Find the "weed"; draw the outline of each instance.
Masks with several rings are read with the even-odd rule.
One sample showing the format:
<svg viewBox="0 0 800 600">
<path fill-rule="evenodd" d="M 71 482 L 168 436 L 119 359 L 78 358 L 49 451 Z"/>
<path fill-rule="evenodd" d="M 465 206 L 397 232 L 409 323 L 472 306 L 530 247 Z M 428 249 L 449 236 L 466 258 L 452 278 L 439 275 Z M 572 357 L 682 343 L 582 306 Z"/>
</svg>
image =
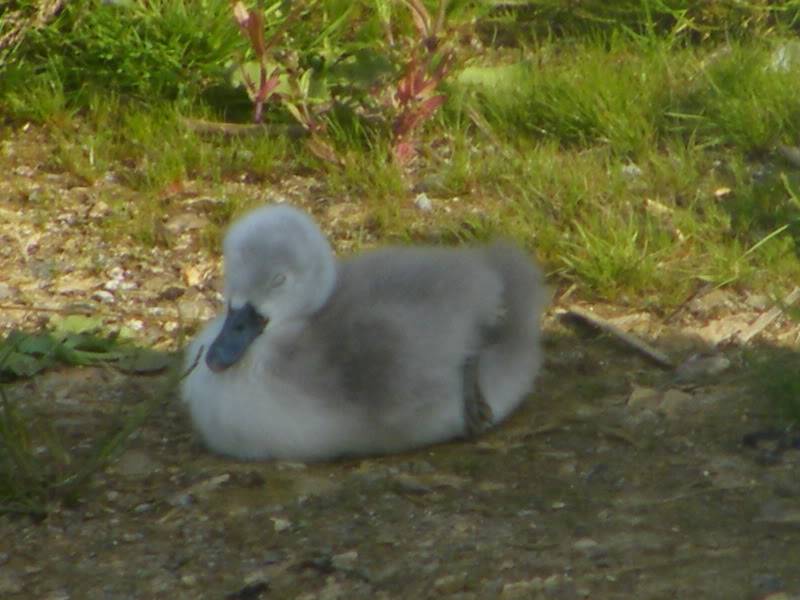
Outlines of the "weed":
<svg viewBox="0 0 800 600">
<path fill-rule="evenodd" d="M 54 503 L 72 505 L 80 498 L 92 476 L 106 465 L 117 454 L 131 434 L 139 428 L 177 382 L 177 375 L 168 377 L 166 391 L 140 403 L 130 411 L 117 417 L 115 425 L 108 431 L 95 437 L 88 450 L 69 447 L 65 438 L 51 422 L 23 409 L 24 398 L 18 395 L 10 398 L 4 383 L 0 383 L 0 513 L 24 514 L 43 518 Z M 151 351 L 146 358 L 139 349 L 120 344 L 115 336 L 97 335 L 98 319 L 81 316 L 71 316 L 63 319 L 57 332 L 32 335 L 13 333 L 0 343 L 0 376 L 4 379 L 8 377 L 29 377 L 58 362 L 73 365 L 99 364 L 126 361 L 130 367 L 151 369 L 158 359 L 160 368 L 164 368 L 172 359 L 164 355 L 156 356 Z"/>
</svg>

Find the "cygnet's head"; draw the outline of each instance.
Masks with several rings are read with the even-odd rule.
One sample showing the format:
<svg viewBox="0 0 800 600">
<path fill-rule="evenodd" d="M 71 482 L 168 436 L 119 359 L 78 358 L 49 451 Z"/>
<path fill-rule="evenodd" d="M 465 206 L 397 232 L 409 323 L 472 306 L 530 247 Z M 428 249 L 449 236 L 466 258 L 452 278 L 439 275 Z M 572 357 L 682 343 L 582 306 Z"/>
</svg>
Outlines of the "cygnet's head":
<svg viewBox="0 0 800 600">
<path fill-rule="evenodd" d="M 225 294 L 228 304 L 228 312 L 221 331 L 209 348 L 205 361 L 211 370 L 221 371 L 233 365 L 243 356 L 250 345 L 264 330 L 270 321 L 277 323 L 306 318 L 323 306 L 328 299 L 335 284 L 336 270 L 330 245 L 313 221 L 304 213 L 288 205 L 271 205 L 254 210 L 239 220 L 229 229 L 224 242 L 225 278 Z"/>
</svg>

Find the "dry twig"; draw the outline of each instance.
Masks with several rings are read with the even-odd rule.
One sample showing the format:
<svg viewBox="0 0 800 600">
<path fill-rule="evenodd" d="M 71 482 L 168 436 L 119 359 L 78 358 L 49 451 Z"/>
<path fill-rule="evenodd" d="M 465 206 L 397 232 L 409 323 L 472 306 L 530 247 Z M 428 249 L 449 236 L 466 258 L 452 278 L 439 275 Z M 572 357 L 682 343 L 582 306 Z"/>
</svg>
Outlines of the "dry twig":
<svg viewBox="0 0 800 600">
<path fill-rule="evenodd" d="M 671 359 L 664 353 L 658 350 L 632 334 L 624 331 L 619 328 L 605 319 L 578 306 L 574 306 L 563 312 L 563 316 L 579 320 L 614 337 L 656 363 L 663 368 L 672 369 L 674 365 Z"/>
</svg>

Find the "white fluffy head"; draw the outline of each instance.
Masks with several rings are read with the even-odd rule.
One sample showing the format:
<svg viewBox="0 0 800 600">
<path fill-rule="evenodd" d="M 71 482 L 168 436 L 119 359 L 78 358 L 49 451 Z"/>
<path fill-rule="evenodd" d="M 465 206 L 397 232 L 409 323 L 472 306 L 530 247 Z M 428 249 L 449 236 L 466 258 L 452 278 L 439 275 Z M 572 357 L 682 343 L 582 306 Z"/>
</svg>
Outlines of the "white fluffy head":
<svg viewBox="0 0 800 600">
<path fill-rule="evenodd" d="M 288 205 L 270 205 L 251 211 L 231 226 L 224 240 L 225 278 L 225 295 L 233 308 L 239 308 L 249 303 L 267 320 L 278 322 L 309 316 L 324 305 L 333 290 L 336 277 L 336 268 L 330 245 L 314 222 L 304 213 Z"/>
</svg>

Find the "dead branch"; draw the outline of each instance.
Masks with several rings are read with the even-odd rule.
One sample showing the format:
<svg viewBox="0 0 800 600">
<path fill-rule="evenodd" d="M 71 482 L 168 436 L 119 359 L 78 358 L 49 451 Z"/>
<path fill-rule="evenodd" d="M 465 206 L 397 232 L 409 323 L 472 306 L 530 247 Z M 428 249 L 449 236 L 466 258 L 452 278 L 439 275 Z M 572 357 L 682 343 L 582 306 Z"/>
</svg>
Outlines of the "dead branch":
<svg viewBox="0 0 800 600">
<path fill-rule="evenodd" d="M 566 317 L 579 320 L 590 326 L 614 337 L 656 363 L 663 368 L 670 369 L 675 368 L 672 360 L 664 353 L 658 350 L 632 334 L 622 330 L 605 319 L 578 306 L 574 306 L 561 313 Z"/>
</svg>

